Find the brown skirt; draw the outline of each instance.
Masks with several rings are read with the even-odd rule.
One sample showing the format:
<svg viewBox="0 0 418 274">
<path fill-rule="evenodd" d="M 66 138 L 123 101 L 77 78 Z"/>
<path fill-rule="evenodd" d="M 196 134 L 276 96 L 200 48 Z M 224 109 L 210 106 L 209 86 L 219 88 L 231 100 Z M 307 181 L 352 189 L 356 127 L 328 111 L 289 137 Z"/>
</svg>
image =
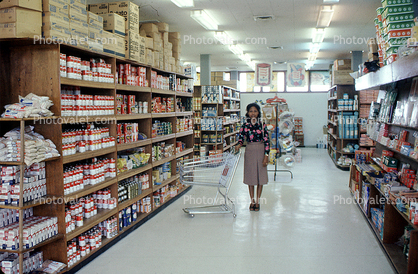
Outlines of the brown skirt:
<svg viewBox="0 0 418 274">
<path fill-rule="evenodd" d="M 251 185 L 264 185 L 268 183 L 267 167 L 264 167 L 262 163 L 265 155 L 264 148 L 264 142 L 247 142 L 244 158 L 244 184 Z"/>
</svg>

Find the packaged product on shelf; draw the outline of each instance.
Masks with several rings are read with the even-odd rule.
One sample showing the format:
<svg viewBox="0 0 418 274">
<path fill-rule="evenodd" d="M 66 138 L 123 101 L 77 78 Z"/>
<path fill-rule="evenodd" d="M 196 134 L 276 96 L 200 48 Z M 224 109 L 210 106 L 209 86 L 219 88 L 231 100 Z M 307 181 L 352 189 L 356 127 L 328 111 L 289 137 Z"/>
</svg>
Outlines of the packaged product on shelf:
<svg viewBox="0 0 418 274">
<path fill-rule="evenodd" d="M 23 258 L 24 256 L 23 263 L 24 264 L 23 271 L 25 273 L 31 273 L 36 270 L 42 267 L 45 262 L 43 260 L 43 252 L 41 251 L 39 252 L 27 252 L 23 253 Z M 18 273 L 19 269 L 19 255 L 15 253 L 11 253 L 3 252 L 5 253 L 0 253 L 1 269 L 3 273 Z M 62 264 L 64 268 L 66 264 Z M 62 263 L 54 262 L 60 264 Z M 46 260 L 49 261 L 51 260 Z M 53 272 L 48 272 L 51 273 Z"/>
<path fill-rule="evenodd" d="M 150 188 L 149 179 L 149 174 L 147 173 L 141 173 L 125 180 L 121 182 L 119 182 L 118 187 L 118 203 L 120 203 L 126 200 L 132 199 L 141 194 L 143 189 L 144 190 Z"/>
<path fill-rule="evenodd" d="M 46 117 L 53 116 L 53 113 L 49 109 L 54 103 L 46 96 L 39 96 L 31 93 L 24 97 L 19 95 L 19 103 L 11 104 L 5 106 L 5 112 L 0 116 L 3 118 L 17 118 L 42 117 Z"/>
<path fill-rule="evenodd" d="M 161 113 L 174 112 L 174 103 L 173 98 L 169 97 L 161 97 L 157 96 L 152 98 L 152 113 Z"/>
<path fill-rule="evenodd" d="M 66 264 L 59 262 L 50 260 L 46 260 L 38 267 L 34 269 L 34 270 L 46 273 L 60 273 L 66 266 Z M 30 264 L 32 263 L 28 263 L 28 266 L 32 265 Z M 33 260 L 36 261 L 36 260 L 37 259 Z M 38 261 L 40 261 L 39 259 Z"/>
<path fill-rule="evenodd" d="M 153 185 L 161 185 L 162 182 L 166 180 L 171 178 L 171 162 L 167 162 L 157 167 L 153 168 L 152 175 Z"/>
<path fill-rule="evenodd" d="M 58 234 L 58 221 L 57 217 L 48 217 L 34 216 L 25 219 L 23 225 L 23 242 L 24 248 L 31 248 L 36 245 Z M 19 250 L 19 223 L 13 223 L 0 228 L 0 235 L 5 235 L 0 240 L 0 246 L 2 246 L 2 249 L 13 250 Z M 44 232 L 42 236 L 40 236 L 40 232 Z"/>
<path fill-rule="evenodd" d="M 117 169 L 118 173 L 121 173 L 125 171 L 141 167 L 147 164 L 151 155 L 149 153 L 145 153 L 145 149 L 142 147 L 138 148 L 137 148 L 130 150 L 125 151 L 118 154 L 117 165 Z"/>
<path fill-rule="evenodd" d="M 147 213 L 151 212 L 151 199 L 150 197 L 147 197 L 143 198 L 140 202 L 140 212 L 143 213 Z"/>
<path fill-rule="evenodd" d="M 66 78 L 88 81 L 100 82 L 105 83 L 114 83 L 114 76 L 112 72 L 111 64 L 107 64 L 103 59 L 99 59 L 91 58 L 90 61 L 82 61 L 81 58 L 74 56 L 66 56 Z M 64 54 L 59 57 L 64 58 Z M 60 70 L 63 70 L 62 66 Z M 61 75 L 64 75 L 63 71 Z"/>
<path fill-rule="evenodd" d="M 173 127 L 171 122 L 163 122 L 156 120 L 155 120 L 152 125 L 152 138 L 154 138 L 158 136 L 168 135 L 173 133 L 172 127 Z"/>
<path fill-rule="evenodd" d="M 61 90 L 61 116 L 86 116 L 109 115 L 114 115 L 114 96 L 90 95 L 82 95 L 80 87 L 74 86 L 75 87 L 62 85 Z"/>
<path fill-rule="evenodd" d="M 25 155 L 24 159 L 25 164 L 29 166 L 34 163 L 38 163 L 50 158 L 59 157 L 60 155 L 57 150 L 55 144 L 50 140 L 45 138 L 41 135 L 33 131 L 34 127 L 32 126 L 25 126 Z M 0 161 L 21 161 L 20 154 L 21 147 L 20 132 L 20 128 L 15 128 L 4 135 L 5 138 L 0 138 Z"/>
<path fill-rule="evenodd" d="M 93 158 L 91 160 L 77 164 L 73 164 L 64 166 L 64 172 L 63 176 L 64 186 L 64 196 L 69 194 L 80 190 L 84 188 L 84 186 L 91 185 L 95 185 L 105 181 L 106 178 L 112 178 L 116 177 L 116 162 L 114 158 L 107 159 L 109 158 L 99 159 Z"/>
</svg>

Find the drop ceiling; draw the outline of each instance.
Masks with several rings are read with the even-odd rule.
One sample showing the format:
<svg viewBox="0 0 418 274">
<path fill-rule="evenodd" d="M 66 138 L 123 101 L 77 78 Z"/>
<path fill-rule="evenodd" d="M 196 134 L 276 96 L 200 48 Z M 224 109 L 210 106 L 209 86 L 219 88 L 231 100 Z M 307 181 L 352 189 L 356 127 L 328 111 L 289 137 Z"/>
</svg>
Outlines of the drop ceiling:
<svg viewBox="0 0 418 274">
<path fill-rule="evenodd" d="M 203 44 L 203 39 L 216 41 L 214 37 L 214 32 L 206 30 L 190 17 L 190 10 L 195 9 L 205 9 L 217 22 L 220 30 L 226 31 L 233 39 L 238 41 L 243 51 L 249 55 L 256 62 L 278 62 L 273 66 L 274 70 L 286 70 L 286 65 L 282 62 L 294 62 L 307 63 L 313 30 L 316 26 L 318 14 L 322 4 L 323 0 L 278 0 L 274 1 L 264 0 L 194 0 L 194 8 L 179 8 L 169 0 L 133 0 L 134 3 L 140 6 L 140 21 L 155 20 L 168 23 L 171 31 L 181 32 L 182 38 L 182 48 L 181 61 L 186 62 L 193 62 L 199 66 L 200 54 L 211 54 L 211 67 L 213 71 L 227 71 L 229 67 L 236 67 L 240 71 L 250 71 L 249 67 L 228 49 L 228 45 L 216 44 Z M 373 20 L 376 16 L 376 10 L 381 4 L 381 0 L 342 0 L 333 5 L 334 13 L 330 26 L 326 30 L 325 37 L 314 65 L 311 69 L 328 69 L 330 64 L 336 59 L 350 58 L 350 51 L 364 51 L 363 60 L 367 59 L 367 38 L 375 38 L 375 29 Z M 254 20 L 254 16 L 266 16 L 273 16 L 272 20 Z M 94 0 L 88 0 L 89 4 L 112 1 Z M 282 49 L 270 49 L 271 46 L 282 46 Z M 261 42 L 253 44 L 245 44 L 251 40 Z"/>
</svg>

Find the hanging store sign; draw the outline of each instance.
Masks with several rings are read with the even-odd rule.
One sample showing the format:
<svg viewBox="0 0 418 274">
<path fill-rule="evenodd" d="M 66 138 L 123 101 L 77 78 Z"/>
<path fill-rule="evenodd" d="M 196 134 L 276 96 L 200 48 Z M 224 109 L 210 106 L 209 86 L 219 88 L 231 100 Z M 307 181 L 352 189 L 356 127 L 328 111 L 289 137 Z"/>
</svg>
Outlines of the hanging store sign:
<svg viewBox="0 0 418 274">
<path fill-rule="evenodd" d="M 256 65 L 256 86 L 270 86 L 272 83 L 272 65 L 268 63 L 259 63 L 257 64 Z"/>
<path fill-rule="evenodd" d="M 287 87 L 303 87 L 306 85 L 305 72 L 305 64 L 303 63 L 288 63 L 287 68 Z"/>
</svg>

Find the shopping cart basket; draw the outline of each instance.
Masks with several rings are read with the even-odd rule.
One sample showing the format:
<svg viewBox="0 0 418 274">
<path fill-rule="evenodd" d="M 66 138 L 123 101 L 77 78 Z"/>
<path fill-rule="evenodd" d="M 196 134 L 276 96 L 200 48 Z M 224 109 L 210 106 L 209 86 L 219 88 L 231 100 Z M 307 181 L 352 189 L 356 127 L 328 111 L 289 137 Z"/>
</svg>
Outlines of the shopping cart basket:
<svg viewBox="0 0 418 274">
<path fill-rule="evenodd" d="M 232 213 L 235 218 L 235 205 L 232 200 L 228 197 L 228 193 L 238 164 L 241 153 L 239 152 L 238 154 L 226 153 L 210 156 L 202 157 L 195 159 L 184 160 L 180 166 L 180 182 L 187 185 L 197 185 L 213 187 L 217 187 L 218 189 L 212 205 L 189 208 L 184 208 L 183 211 L 192 217 L 196 214 L 204 214 L 217 213 L 221 214 Z M 218 193 L 220 197 L 218 200 Z"/>
</svg>

